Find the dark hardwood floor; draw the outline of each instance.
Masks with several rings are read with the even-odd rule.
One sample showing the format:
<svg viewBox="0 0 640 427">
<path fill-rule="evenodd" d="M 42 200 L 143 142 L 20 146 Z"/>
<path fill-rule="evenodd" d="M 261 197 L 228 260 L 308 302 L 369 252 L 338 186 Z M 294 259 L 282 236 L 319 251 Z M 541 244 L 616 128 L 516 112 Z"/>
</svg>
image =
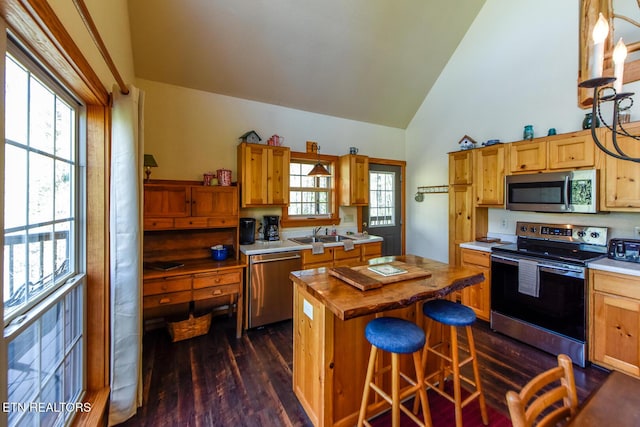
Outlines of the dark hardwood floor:
<svg viewBox="0 0 640 427">
<path fill-rule="evenodd" d="M 288 321 L 249 331 L 240 339 L 235 339 L 235 318 L 214 317 L 210 332 L 206 335 L 171 344 L 169 334 L 164 329 L 146 332 L 143 339 L 143 406 L 138 409 L 137 415 L 119 426 L 311 426 L 310 422 L 292 391 L 292 323 Z M 505 396 L 507 389 L 517 390 L 535 375 L 556 365 L 556 357 L 491 331 L 487 323 L 478 321 L 474 331 L 484 388 L 488 404 L 507 415 Z M 573 366 L 580 403 L 604 381 L 609 372 L 594 366 L 583 369 Z"/>
</svg>

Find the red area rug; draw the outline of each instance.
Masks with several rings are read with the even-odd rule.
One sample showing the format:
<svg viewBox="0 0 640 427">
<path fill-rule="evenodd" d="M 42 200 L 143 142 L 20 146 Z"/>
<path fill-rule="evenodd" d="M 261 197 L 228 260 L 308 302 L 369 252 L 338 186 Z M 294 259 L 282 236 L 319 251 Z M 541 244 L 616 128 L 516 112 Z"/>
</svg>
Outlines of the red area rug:
<svg viewBox="0 0 640 427">
<path fill-rule="evenodd" d="M 455 415 L 453 403 L 432 390 L 428 391 L 428 399 L 432 420 L 433 427 L 455 427 Z M 475 399 L 462 409 L 464 427 L 484 427 L 482 420 L 478 399 Z M 488 405 L 487 406 L 487 413 L 489 420 L 488 426 L 493 427 L 513 427 L 509 417 L 504 415 Z M 390 410 L 370 421 L 373 427 L 384 427 L 391 426 L 391 415 Z M 401 415 L 401 427 L 416 426 L 414 422 L 402 412 Z M 413 407 L 412 400 L 405 404 L 409 409 Z M 470 394 L 463 389 L 462 393 L 463 399 Z"/>
</svg>

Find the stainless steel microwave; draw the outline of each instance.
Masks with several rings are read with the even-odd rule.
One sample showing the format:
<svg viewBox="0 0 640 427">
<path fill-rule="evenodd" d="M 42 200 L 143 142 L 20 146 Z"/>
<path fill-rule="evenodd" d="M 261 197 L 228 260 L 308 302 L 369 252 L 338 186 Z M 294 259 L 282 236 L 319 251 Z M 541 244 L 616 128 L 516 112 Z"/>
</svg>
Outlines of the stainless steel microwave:
<svg viewBox="0 0 640 427">
<path fill-rule="evenodd" d="M 532 174 L 510 175 L 505 177 L 506 208 L 510 210 L 525 211 L 572 213 L 596 213 L 598 209 L 597 186 L 598 170 L 579 170 L 575 171 L 556 172 Z"/>
</svg>

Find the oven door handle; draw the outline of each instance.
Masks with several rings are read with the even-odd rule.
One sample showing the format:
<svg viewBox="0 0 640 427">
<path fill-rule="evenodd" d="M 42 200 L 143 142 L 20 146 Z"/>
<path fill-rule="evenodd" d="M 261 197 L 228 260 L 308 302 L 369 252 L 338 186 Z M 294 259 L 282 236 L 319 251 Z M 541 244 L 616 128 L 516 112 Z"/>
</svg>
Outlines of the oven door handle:
<svg viewBox="0 0 640 427">
<path fill-rule="evenodd" d="M 572 277 L 584 279 L 585 274 L 584 273 L 584 269 L 580 268 L 575 269 L 575 270 L 560 268 L 555 267 L 541 264 L 539 264 L 539 272 L 545 272 L 557 275 Z"/>
<path fill-rule="evenodd" d="M 518 259 L 516 259 L 508 257 L 501 255 L 492 254 L 491 259 L 503 264 L 518 265 Z"/>
</svg>

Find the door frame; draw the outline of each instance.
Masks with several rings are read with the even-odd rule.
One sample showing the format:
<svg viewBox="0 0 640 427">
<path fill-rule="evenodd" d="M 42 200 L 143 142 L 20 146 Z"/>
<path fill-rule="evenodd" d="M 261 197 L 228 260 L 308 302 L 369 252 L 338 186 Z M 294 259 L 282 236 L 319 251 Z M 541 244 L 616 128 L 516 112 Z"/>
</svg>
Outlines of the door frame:
<svg viewBox="0 0 640 427">
<path fill-rule="evenodd" d="M 369 157 L 369 163 L 394 166 L 400 167 L 401 172 L 400 177 L 401 183 L 400 181 L 401 193 L 400 197 L 401 203 L 401 254 L 406 255 L 406 187 L 406 161 L 377 158 Z M 360 234 L 363 230 L 362 226 L 363 222 L 363 212 L 362 207 L 358 207 L 357 212 L 357 217 L 358 231 Z"/>
</svg>

